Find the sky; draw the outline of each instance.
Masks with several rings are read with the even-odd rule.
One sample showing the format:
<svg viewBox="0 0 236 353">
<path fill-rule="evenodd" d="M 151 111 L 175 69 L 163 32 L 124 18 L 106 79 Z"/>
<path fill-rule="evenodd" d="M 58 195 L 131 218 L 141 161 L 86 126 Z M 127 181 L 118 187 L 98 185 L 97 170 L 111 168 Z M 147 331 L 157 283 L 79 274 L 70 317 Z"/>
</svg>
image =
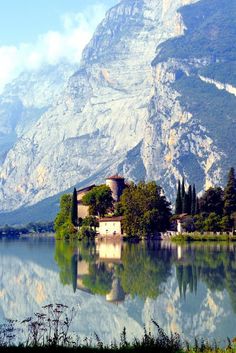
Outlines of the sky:
<svg viewBox="0 0 236 353">
<path fill-rule="evenodd" d="M 30 0 L 0 0 L 0 92 L 5 84 L 9 82 L 14 78 L 22 71 L 29 69 L 37 69 L 44 63 L 54 64 L 64 58 L 73 63 L 78 63 L 80 59 L 82 51 L 91 38 L 97 26 L 104 17 L 106 11 L 120 1 L 116 0 L 40 0 L 36 1 Z"/>
</svg>

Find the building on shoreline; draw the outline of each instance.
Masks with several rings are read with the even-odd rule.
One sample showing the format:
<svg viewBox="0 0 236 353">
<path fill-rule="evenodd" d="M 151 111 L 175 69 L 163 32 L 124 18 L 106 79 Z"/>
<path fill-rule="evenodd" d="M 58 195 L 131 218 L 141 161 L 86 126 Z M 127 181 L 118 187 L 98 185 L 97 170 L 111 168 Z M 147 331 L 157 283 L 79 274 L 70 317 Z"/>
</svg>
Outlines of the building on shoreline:
<svg viewBox="0 0 236 353">
<path fill-rule="evenodd" d="M 100 218 L 99 221 L 99 232 L 100 236 L 112 237 L 119 236 L 119 237 L 123 235 L 122 223 L 123 217 L 121 216 L 117 216 L 119 217 L 108 217 Z"/>
<path fill-rule="evenodd" d="M 120 198 L 124 190 L 127 186 L 125 183 L 125 178 L 121 176 L 117 175 L 112 175 L 114 176 L 107 177 L 106 180 L 106 185 L 110 188 L 112 193 L 112 197 L 114 201 L 114 204 L 120 201 Z M 82 198 L 96 186 L 95 184 L 94 184 L 78 190 L 77 191 L 77 201 L 78 219 L 83 219 L 89 216 L 89 206 L 83 205 L 82 200 Z"/>
<path fill-rule="evenodd" d="M 120 200 L 120 198 L 125 188 L 126 188 L 125 179 L 124 177 L 118 175 L 114 175 L 106 178 L 106 185 L 111 189 L 114 202 L 119 202 Z"/>
<path fill-rule="evenodd" d="M 83 219 L 89 216 L 89 206 L 83 205 L 82 200 L 83 196 L 85 195 L 95 187 L 97 185 L 93 185 L 89 186 L 79 190 L 77 190 L 77 209 L 78 219 L 82 218 Z"/>
</svg>

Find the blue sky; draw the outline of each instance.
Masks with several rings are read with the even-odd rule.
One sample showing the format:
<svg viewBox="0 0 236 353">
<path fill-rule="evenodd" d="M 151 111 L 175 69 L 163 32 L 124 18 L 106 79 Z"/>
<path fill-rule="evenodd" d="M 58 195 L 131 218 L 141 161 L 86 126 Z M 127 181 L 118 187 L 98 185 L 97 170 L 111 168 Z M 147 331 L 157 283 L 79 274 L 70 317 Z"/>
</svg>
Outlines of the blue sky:
<svg viewBox="0 0 236 353">
<path fill-rule="evenodd" d="M 111 7 L 119 2 L 119 0 L 42 0 L 36 1 L 32 0 L 0 0 L 0 67 L 5 69 L 0 71 L 0 91 L 3 89 L 4 85 L 17 76 L 20 72 L 28 69 L 32 70 L 37 69 L 44 63 L 55 64 L 64 58 L 73 63 L 79 63 L 82 51 L 91 38 L 97 25 L 104 17 L 106 11 Z"/>
<path fill-rule="evenodd" d="M 36 1 L 30 0 L 0 0 L 0 45 L 15 45 L 24 42 L 34 41 L 39 34 L 52 30 L 62 30 L 61 17 L 66 13 L 73 13 L 84 12 L 88 7 L 99 4 L 104 6 L 105 9 L 107 9 L 119 1 L 111 0 L 102 0 L 98 1 L 92 0 L 40 0 Z"/>
</svg>

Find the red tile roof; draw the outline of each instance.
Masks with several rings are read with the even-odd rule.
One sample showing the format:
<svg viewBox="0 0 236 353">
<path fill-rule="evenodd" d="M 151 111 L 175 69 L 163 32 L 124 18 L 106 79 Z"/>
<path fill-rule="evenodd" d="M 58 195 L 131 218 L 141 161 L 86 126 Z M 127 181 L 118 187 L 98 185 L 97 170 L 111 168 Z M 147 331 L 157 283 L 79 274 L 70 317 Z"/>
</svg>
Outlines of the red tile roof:
<svg viewBox="0 0 236 353">
<path fill-rule="evenodd" d="M 124 181 L 125 178 L 121 176 L 117 175 L 112 176 L 108 177 L 107 176 L 106 180 L 111 179 L 116 179 L 114 180 L 119 179 L 123 179 Z"/>
<path fill-rule="evenodd" d="M 115 217 L 116 216 L 112 217 L 107 217 L 101 218 L 100 217 L 99 222 L 121 222 L 123 220 L 123 216 L 119 216 Z"/>
</svg>

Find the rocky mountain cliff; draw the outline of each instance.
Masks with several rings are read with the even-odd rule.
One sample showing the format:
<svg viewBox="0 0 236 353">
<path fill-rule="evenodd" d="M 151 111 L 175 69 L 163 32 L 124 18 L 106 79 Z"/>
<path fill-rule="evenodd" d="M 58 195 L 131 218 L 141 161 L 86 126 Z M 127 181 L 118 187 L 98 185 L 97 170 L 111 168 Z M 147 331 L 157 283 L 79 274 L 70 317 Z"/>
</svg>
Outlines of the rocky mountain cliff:
<svg viewBox="0 0 236 353">
<path fill-rule="evenodd" d="M 13 146 L 15 142 L 29 130 L 33 127 L 36 122 L 49 108 L 59 97 L 65 88 L 65 85 L 68 79 L 73 73 L 76 67 L 67 63 L 61 63 L 57 65 L 47 65 L 35 71 L 22 72 L 19 77 L 7 85 L 0 96 L 0 162 L 3 162 L 7 153 Z"/>
<path fill-rule="evenodd" d="M 233 142 L 235 120 L 234 115 L 236 100 L 235 75 L 230 73 L 235 66 L 233 38 L 236 30 L 236 1 L 229 2 L 225 0 L 124 0 L 110 10 L 103 21 L 98 27 L 89 45 L 85 48 L 79 70 L 71 76 L 61 98 L 54 101 L 53 105 L 24 133 L 8 154 L 1 168 L 1 178 L 0 203 L 2 211 L 17 209 L 22 206 L 30 205 L 78 184 L 95 181 L 100 182 L 107 173 L 113 173 L 117 171 L 134 180 L 153 179 L 161 183 L 171 199 L 178 179 L 184 175 L 187 181 L 196 183 L 199 190 L 216 183 L 221 183 L 228 167 L 235 164 Z"/>
</svg>

